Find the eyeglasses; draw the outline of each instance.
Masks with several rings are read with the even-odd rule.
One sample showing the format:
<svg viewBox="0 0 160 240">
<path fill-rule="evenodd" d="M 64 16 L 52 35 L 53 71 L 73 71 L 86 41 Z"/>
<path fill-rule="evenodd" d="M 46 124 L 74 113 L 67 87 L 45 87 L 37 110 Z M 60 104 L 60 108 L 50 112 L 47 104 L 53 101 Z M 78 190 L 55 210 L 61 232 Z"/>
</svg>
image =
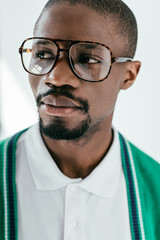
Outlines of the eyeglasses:
<svg viewBox="0 0 160 240">
<path fill-rule="evenodd" d="M 102 81 L 108 77 L 113 63 L 116 62 L 116 63 L 129 61 L 133 60 L 131 58 L 121 57 L 114 57 L 110 49 L 106 46 L 102 44 L 94 42 L 84 41 L 75 41 L 55 39 L 44 38 L 38 37 L 33 37 L 25 40 L 19 49 L 19 53 L 21 54 L 21 58 L 22 64 L 25 70 L 30 74 L 37 76 L 42 76 L 47 74 L 52 71 L 56 64 L 62 51 L 67 53 L 68 62 L 73 73 L 79 78 L 85 81 L 94 82 L 98 82 Z M 60 48 L 58 44 L 61 42 L 67 43 L 67 49 Z"/>
</svg>

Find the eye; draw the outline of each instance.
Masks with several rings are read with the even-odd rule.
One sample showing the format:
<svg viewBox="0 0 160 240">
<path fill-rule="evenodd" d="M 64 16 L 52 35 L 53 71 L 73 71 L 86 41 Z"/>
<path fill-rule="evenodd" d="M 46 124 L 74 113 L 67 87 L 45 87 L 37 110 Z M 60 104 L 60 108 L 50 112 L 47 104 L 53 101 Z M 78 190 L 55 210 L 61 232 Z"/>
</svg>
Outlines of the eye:
<svg viewBox="0 0 160 240">
<path fill-rule="evenodd" d="M 51 60 L 55 59 L 55 55 L 52 53 L 48 51 L 37 51 L 36 53 L 35 51 L 35 56 L 40 59 L 53 59 Z"/>
<path fill-rule="evenodd" d="M 88 58 L 88 63 L 98 63 L 99 61 L 95 59 L 91 58 Z"/>
<path fill-rule="evenodd" d="M 98 56 L 89 55 L 85 55 L 83 54 L 79 56 L 79 63 L 84 64 L 91 64 L 100 63 L 100 59 L 98 59 Z"/>
</svg>

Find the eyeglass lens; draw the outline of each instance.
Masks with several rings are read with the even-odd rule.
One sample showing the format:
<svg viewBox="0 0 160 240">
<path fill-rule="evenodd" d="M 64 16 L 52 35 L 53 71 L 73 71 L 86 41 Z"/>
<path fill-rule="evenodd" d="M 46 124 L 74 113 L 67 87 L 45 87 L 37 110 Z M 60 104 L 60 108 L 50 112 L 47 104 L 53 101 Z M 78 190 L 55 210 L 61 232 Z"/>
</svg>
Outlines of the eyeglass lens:
<svg viewBox="0 0 160 240">
<path fill-rule="evenodd" d="M 77 43 L 72 45 L 69 51 L 69 59 L 71 67 L 74 73 L 81 78 L 85 80 L 92 81 L 98 81 L 103 79 L 107 76 L 110 69 L 111 63 L 111 55 L 109 50 L 104 46 L 98 44 L 92 43 L 85 43 Z M 36 75 L 40 75 L 47 74 L 53 67 L 56 60 L 57 55 L 58 51 L 57 45 L 53 42 L 49 40 L 43 39 L 29 39 L 24 43 L 22 53 L 23 63 L 26 70 L 30 73 Z"/>
</svg>

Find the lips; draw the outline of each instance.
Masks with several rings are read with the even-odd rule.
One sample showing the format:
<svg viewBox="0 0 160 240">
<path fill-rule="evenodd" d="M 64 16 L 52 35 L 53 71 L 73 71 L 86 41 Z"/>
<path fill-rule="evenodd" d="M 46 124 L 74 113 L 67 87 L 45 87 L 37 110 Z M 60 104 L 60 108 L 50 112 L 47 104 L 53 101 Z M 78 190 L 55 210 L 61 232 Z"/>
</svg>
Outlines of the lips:
<svg viewBox="0 0 160 240">
<path fill-rule="evenodd" d="M 53 107 L 62 108 L 80 108 L 80 106 L 75 102 L 74 101 L 67 98 L 63 96 L 60 96 L 56 97 L 52 95 L 48 95 L 50 96 L 43 97 L 41 101 L 41 104 L 49 105 Z"/>
<path fill-rule="evenodd" d="M 71 115 L 72 115 L 79 111 L 77 110 L 82 110 L 82 109 L 79 104 L 74 101 L 69 99 L 69 98 L 62 96 L 60 96 L 56 97 L 52 95 L 50 95 L 43 97 L 41 100 L 40 110 L 43 115 L 43 113 L 46 115 L 54 117 L 54 116 L 59 117 L 68 117 Z"/>
</svg>

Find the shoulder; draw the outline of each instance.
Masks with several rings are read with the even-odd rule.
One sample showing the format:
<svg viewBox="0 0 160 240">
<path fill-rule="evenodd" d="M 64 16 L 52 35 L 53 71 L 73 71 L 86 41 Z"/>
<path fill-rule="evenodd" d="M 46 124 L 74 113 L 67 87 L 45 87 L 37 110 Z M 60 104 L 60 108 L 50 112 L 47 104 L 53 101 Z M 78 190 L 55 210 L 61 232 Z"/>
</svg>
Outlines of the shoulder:
<svg viewBox="0 0 160 240">
<path fill-rule="evenodd" d="M 123 166 L 127 183 L 129 183 L 127 186 L 132 195 L 137 200 L 136 205 L 140 207 L 138 207 L 138 211 L 142 210 L 141 215 L 143 219 L 144 223 L 145 230 L 148 237 L 147 239 L 159 239 L 160 233 L 159 223 L 160 219 L 160 164 L 137 147 L 133 144 L 127 140 L 119 133 L 121 148 L 123 148 L 122 158 Z M 125 162 L 123 158 L 126 159 L 126 154 L 129 160 Z M 153 207 L 156 206 L 156 212 Z M 152 226 L 149 229 L 148 226 Z"/>
<path fill-rule="evenodd" d="M 0 151 L 1 153 L 6 150 L 8 150 L 6 149 L 10 146 L 14 146 L 17 142 L 22 134 L 26 132 L 28 129 L 27 127 L 26 129 L 24 129 L 18 132 L 11 136 L 10 136 L 7 138 L 0 140 Z"/>
<path fill-rule="evenodd" d="M 3 153 L 4 151 L 6 152 L 10 147 L 16 149 L 17 151 L 23 149 L 23 150 L 27 148 L 27 149 L 30 148 L 30 150 L 35 143 L 37 147 L 37 143 L 41 146 L 43 145 L 43 141 L 40 133 L 39 124 L 37 123 L 33 125 L 27 128 L 22 130 L 7 138 L 0 141 L 0 153 L 4 154 Z"/>
<path fill-rule="evenodd" d="M 136 146 L 120 134 L 119 133 L 120 142 L 122 146 L 122 143 L 121 143 L 123 140 L 125 145 L 126 143 L 126 148 L 129 155 L 130 155 L 130 160 L 131 158 L 134 163 L 135 169 L 137 174 L 139 178 L 143 178 L 146 179 L 151 180 L 155 179 L 155 182 L 158 178 L 160 181 L 160 162 L 157 161 L 151 157 L 141 150 Z M 159 180 L 158 182 L 160 182 Z"/>
<path fill-rule="evenodd" d="M 131 205 L 138 206 L 136 209 L 138 216 L 140 216 L 140 220 L 143 225 L 144 222 L 144 227 L 147 239 L 159 239 L 160 233 L 159 223 L 160 219 L 160 164 L 137 147 L 126 139 L 119 132 L 119 138 L 120 142 L 122 159 L 122 163 L 126 180 L 127 191 L 129 194 L 131 201 Z M 152 208 L 156 206 L 156 212 L 154 208 Z M 136 218 L 136 214 L 134 214 L 134 218 Z M 150 228 L 147 227 L 150 226 Z"/>
<path fill-rule="evenodd" d="M 148 155 L 137 147 L 132 143 L 128 141 L 133 157 L 134 160 L 135 158 L 136 163 L 140 165 L 139 166 L 143 167 L 143 166 L 150 171 L 154 171 L 155 174 L 155 170 L 156 170 L 160 171 L 160 162 L 159 162 Z"/>
</svg>

